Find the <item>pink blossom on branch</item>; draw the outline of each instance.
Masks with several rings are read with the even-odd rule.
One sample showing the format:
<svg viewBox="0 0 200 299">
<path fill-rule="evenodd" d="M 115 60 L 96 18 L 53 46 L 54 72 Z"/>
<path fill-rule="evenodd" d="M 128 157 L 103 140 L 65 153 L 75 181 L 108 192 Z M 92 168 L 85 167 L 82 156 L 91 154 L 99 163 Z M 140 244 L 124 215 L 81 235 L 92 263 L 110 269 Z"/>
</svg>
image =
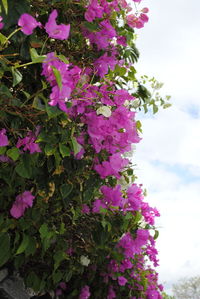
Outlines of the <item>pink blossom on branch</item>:
<svg viewBox="0 0 200 299">
<path fill-rule="evenodd" d="M 70 24 L 68 25 L 62 24 L 58 25 L 56 22 L 56 19 L 58 15 L 57 10 L 54 9 L 51 13 L 49 17 L 48 21 L 45 26 L 45 29 L 49 37 L 56 39 L 63 40 L 67 39 L 69 36 L 70 28 Z"/>
<path fill-rule="evenodd" d="M 90 293 L 89 286 L 85 285 L 81 290 L 81 292 L 79 298 L 80 299 L 88 299 L 89 298 L 91 294 Z"/>
<path fill-rule="evenodd" d="M 31 35 L 32 34 L 34 29 L 39 26 L 40 27 L 42 26 L 40 22 L 37 22 L 37 20 L 29 14 L 25 13 L 21 15 L 18 21 L 18 26 L 22 27 L 21 30 L 24 34 L 29 35 Z"/>
<path fill-rule="evenodd" d="M 11 216 L 17 219 L 24 215 L 25 210 L 29 207 L 32 207 L 35 196 L 32 195 L 30 191 L 26 191 L 21 194 L 20 194 L 16 197 L 16 201 L 14 202 L 12 207 L 10 211 Z"/>
<path fill-rule="evenodd" d="M 7 146 L 9 143 L 8 139 L 6 135 L 6 129 L 4 128 L 0 130 L 0 147 Z"/>
<path fill-rule="evenodd" d="M 0 15 L 0 30 L 4 27 L 4 23 L 2 21 L 3 19 Z"/>
<path fill-rule="evenodd" d="M 25 138 L 21 139 L 19 137 L 16 147 L 19 148 L 23 146 L 23 151 L 25 151 L 29 150 L 30 152 L 30 154 L 32 154 L 36 152 L 41 152 L 41 150 L 38 144 L 36 143 L 35 143 L 38 133 L 37 131 L 35 134 L 32 132 L 28 132 L 27 136 Z"/>
</svg>

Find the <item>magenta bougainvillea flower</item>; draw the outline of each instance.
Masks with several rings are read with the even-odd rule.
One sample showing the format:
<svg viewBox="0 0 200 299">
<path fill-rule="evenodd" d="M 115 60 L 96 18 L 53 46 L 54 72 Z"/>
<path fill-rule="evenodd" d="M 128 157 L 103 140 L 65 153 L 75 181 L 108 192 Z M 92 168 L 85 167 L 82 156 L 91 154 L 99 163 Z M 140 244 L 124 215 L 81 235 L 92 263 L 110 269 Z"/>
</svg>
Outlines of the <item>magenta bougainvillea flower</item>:
<svg viewBox="0 0 200 299">
<path fill-rule="evenodd" d="M 10 211 L 11 216 L 17 219 L 24 215 L 25 210 L 29 207 L 32 207 L 35 196 L 32 195 L 30 191 L 26 191 L 21 194 L 19 194 L 16 198 L 15 202 L 14 202 L 12 207 Z"/>
<path fill-rule="evenodd" d="M 45 29 L 47 33 L 49 36 L 50 37 L 55 39 L 64 40 L 68 38 L 70 30 L 70 24 L 68 25 L 63 24 L 57 25 L 56 20 L 56 19 L 58 15 L 57 10 L 53 10 L 50 15 L 48 21 L 45 26 Z"/>
<path fill-rule="evenodd" d="M 0 15 L 0 30 L 4 27 L 4 23 L 2 21 L 3 19 Z"/>
<path fill-rule="evenodd" d="M 102 18 L 103 16 L 103 11 L 104 11 L 103 7 L 100 6 L 97 0 L 91 0 L 90 5 L 88 7 L 86 12 L 85 13 L 85 19 L 89 22 L 95 21 L 93 20 L 96 18 Z"/>
<path fill-rule="evenodd" d="M 19 148 L 23 146 L 23 151 L 25 151 L 29 150 L 30 152 L 30 154 L 32 154 L 36 152 L 41 152 L 41 150 L 38 144 L 36 143 L 35 143 L 37 135 L 38 135 L 38 132 L 37 132 L 34 134 L 33 132 L 29 132 L 25 138 L 21 139 L 19 137 L 16 147 Z"/>
<path fill-rule="evenodd" d="M 124 286 L 127 282 L 127 279 L 123 276 L 119 276 L 118 279 L 118 283 L 120 286 Z"/>
<path fill-rule="evenodd" d="M 1 131 L 0 129 L 0 147 L 3 146 L 7 146 L 9 143 L 8 139 L 6 135 L 6 130 L 4 127 Z"/>
<path fill-rule="evenodd" d="M 22 27 L 21 30 L 24 34 L 29 35 L 31 35 L 32 34 L 34 29 L 39 26 L 40 27 L 42 26 L 40 22 L 37 22 L 37 20 L 29 14 L 25 13 L 21 15 L 18 21 L 18 26 Z"/>
<path fill-rule="evenodd" d="M 80 299 L 88 299 L 90 296 L 91 295 L 89 290 L 89 286 L 85 285 L 81 290 L 81 292 L 79 298 Z"/>
</svg>

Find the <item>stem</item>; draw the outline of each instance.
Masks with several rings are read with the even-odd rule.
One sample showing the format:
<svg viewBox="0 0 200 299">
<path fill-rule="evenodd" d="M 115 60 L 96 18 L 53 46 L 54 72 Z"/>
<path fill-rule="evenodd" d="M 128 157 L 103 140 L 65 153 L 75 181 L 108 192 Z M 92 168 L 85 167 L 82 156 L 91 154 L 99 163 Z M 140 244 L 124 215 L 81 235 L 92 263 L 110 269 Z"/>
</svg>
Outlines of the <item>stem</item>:
<svg viewBox="0 0 200 299">
<path fill-rule="evenodd" d="M 43 51 L 47 41 L 48 41 L 49 37 L 47 37 L 43 44 L 40 54 L 41 56 L 43 52 Z"/>
<path fill-rule="evenodd" d="M 25 67 L 25 66 L 35 64 L 40 62 L 29 62 L 27 63 L 15 66 L 14 65 L 15 70 L 16 68 Z"/>
<path fill-rule="evenodd" d="M 8 36 L 3 44 L 4 46 L 12 36 L 16 33 L 21 30 L 21 26 L 20 28 L 18 28 L 15 30 Z"/>
</svg>

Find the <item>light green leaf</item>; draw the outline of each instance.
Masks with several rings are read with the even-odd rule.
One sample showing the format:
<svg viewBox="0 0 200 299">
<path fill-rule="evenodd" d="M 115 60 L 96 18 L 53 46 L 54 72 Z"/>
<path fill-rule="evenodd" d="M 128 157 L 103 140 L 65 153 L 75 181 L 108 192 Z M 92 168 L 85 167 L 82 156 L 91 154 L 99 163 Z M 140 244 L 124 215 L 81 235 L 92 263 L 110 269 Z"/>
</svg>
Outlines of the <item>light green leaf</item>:
<svg viewBox="0 0 200 299">
<path fill-rule="evenodd" d="M 53 145 L 48 143 L 48 144 L 45 145 L 45 149 L 44 150 L 46 155 L 49 156 L 54 154 L 56 150 L 55 146 L 53 146 Z"/>
<path fill-rule="evenodd" d="M 69 156 L 70 156 L 70 151 L 69 147 L 66 146 L 60 143 L 59 144 L 59 149 L 61 154 L 63 158 Z"/>
<path fill-rule="evenodd" d="M 42 224 L 42 225 L 39 230 L 41 238 L 42 239 L 46 238 L 48 234 L 48 227 L 46 223 Z"/>
<path fill-rule="evenodd" d="M 6 36 L 1 33 L 0 34 L 0 44 L 3 45 L 4 45 L 6 40 L 7 40 Z"/>
<path fill-rule="evenodd" d="M 6 154 L 8 157 L 12 158 L 13 161 L 15 161 L 19 158 L 20 154 L 20 152 L 18 148 L 14 147 L 13 147 L 7 151 Z"/>
<path fill-rule="evenodd" d="M 8 14 L 8 1 L 6 0 L 2 0 L 2 3 L 6 14 Z"/>
<path fill-rule="evenodd" d="M 13 87 L 14 87 L 22 81 L 22 75 L 19 70 L 18 70 L 13 67 L 10 69 L 12 70 L 13 80 Z"/>
<path fill-rule="evenodd" d="M 73 151 L 75 156 L 78 152 L 79 154 L 79 152 L 81 148 L 80 144 L 78 143 L 75 137 L 71 137 Z"/>
<path fill-rule="evenodd" d="M 6 151 L 7 148 L 5 147 L 0 147 L 0 155 L 3 155 Z"/>
<path fill-rule="evenodd" d="M 56 57 L 57 57 L 62 61 L 67 64 L 69 64 L 69 62 L 65 56 L 61 54 L 60 55 L 56 55 Z"/>
<path fill-rule="evenodd" d="M 38 54 L 35 48 L 31 48 L 30 50 L 30 54 L 31 56 L 32 62 L 37 63 L 41 63 L 46 59 L 46 55 L 38 55 Z"/>
<path fill-rule="evenodd" d="M 51 66 L 52 69 L 55 77 L 56 79 L 56 81 L 61 91 L 62 87 L 62 78 L 61 74 L 59 70 L 53 66 Z"/>
</svg>

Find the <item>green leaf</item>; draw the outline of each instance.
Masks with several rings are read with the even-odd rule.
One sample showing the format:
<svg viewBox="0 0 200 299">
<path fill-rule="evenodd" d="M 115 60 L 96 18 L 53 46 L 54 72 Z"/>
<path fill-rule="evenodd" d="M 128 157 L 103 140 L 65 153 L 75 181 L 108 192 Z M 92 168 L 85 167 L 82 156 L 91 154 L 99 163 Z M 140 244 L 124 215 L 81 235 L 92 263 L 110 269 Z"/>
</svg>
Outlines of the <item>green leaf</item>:
<svg viewBox="0 0 200 299">
<path fill-rule="evenodd" d="M 65 199 L 71 192 L 73 188 L 73 185 L 71 184 L 64 184 L 60 187 L 60 191 L 62 195 L 63 199 Z"/>
<path fill-rule="evenodd" d="M 91 31 L 97 31 L 99 28 L 98 24 L 93 22 L 92 23 L 90 22 L 86 22 L 85 21 L 84 26 Z"/>
<path fill-rule="evenodd" d="M 6 151 L 7 148 L 5 147 L 0 147 L 0 155 L 3 155 Z"/>
<path fill-rule="evenodd" d="M 1 267 L 9 260 L 10 254 L 10 237 L 8 233 L 4 233 L 0 235 L 0 267 Z"/>
<path fill-rule="evenodd" d="M 61 154 L 63 158 L 66 157 L 70 156 L 70 151 L 69 147 L 66 146 L 60 143 L 59 144 L 59 149 Z"/>
<path fill-rule="evenodd" d="M 6 152 L 6 154 L 7 156 L 11 158 L 12 158 L 13 161 L 15 161 L 19 158 L 20 154 L 20 152 L 18 148 L 14 147 L 10 149 Z"/>
<path fill-rule="evenodd" d="M 129 168 L 128 170 L 127 168 L 127 174 L 130 176 L 134 175 L 133 174 L 133 169 Z"/>
<path fill-rule="evenodd" d="M 63 276 L 62 272 L 59 270 L 52 273 L 54 274 L 52 276 L 54 284 L 55 284 L 61 281 L 61 280 Z"/>
<path fill-rule="evenodd" d="M 54 270 L 55 270 L 60 266 L 61 262 L 67 258 L 67 256 L 64 251 L 60 250 L 61 251 L 57 251 L 54 255 L 53 257 L 54 261 Z"/>
<path fill-rule="evenodd" d="M 39 230 L 41 238 L 42 239 L 46 238 L 48 234 L 48 227 L 46 223 L 42 224 L 42 225 Z"/>
<path fill-rule="evenodd" d="M 37 63 L 41 63 L 45 60 L 46 56 L 47 55 L 38 55 L 38 54 L 35 48 L 31 48 L 30 50 L 30 54 L 31 56 L 32 62 Z"/>
<path fill-rule="evenodd" d="M 8 12 L 8 1 L 6 0 L 2 0 L 2 2 L 6 15 Z"/>
<path fill-rule="evenodd" d="M 52 69 L 55 77 L 56 79 L 56 81 L 61 91 L 62 87 L 62 78 L 61 74 L 59 70 L 53 66 L 51 66 Z"/>
<path fill-rule="evenodd" d="M 14 87 L 22 81 L 22 75 L 19 70 L 18 70 L 13 67 L 10 69 L 12 70 L 13 80 L 13 87 Z"/>
<path fill-rule="evenodd" d="M 6 36 L 1 33 L 0 34 L 0 44 L 3 45 L 4 45 L 5 41 L 7 40 Z"/>
<path fill-rule="evenodd" d="M 80 148 L 80 146 L 75 137 L 71 137 L 72 146 L 74 154 L 75 156 L 78 152 L 79 154 Z"/>
<path fill-rule="evenodd" d="M 154 236 L 154 240 L 156 240 L 157 239 L 159 235 L 159 231 L 157 230 L 155 230 Z"/>
<path fill-rule="evenodd" d="M 28 245 L 29 241 L 29 236 L 25 234 L 23 235 L 23 239 L 18 249 L 17 250 L 16 255 L 23 253 L 26 249 Z"/>
<path fill-rule="evenodd" d="M 44 150 L 46 155 L 49 156 L 54 154 L 56 150 L 56 147 L 53 145 L 48 143 L 48 144 L 45 145 L 45 149 Z"/>
<path fill-rule="evenodd" d="M 34 97 L 34 99 L 32 105 L 33 108 L 43 111 L 45 111 L 45 106 L 42 102 L 42 98 L 41 94 L 39 95 Z"/>
<path fill-rule="evenodd" d="M 26 285 L 31 288 L 36 292 L 40 291 L 42 282 L 40 278 L 33 272 L 32 272 L 25 278 L 26 282 Z"/>
<path fill-rule="evenodd" d="M 35 239 L 35 238 L 29 236 L 29 241 L 27 246 L 25 252 L 26 257 L 30 255 L 34 255 L 34 254 L 36 250 L 37 243 Z"/>
<path fill-rule="evenodd" d="M 62 61 L 67 64 L 69 64 L 69 62 L 65 56 L 61 54 L 55 56 L 57 57 Z"/>
<path fill-rule="evenodd" d="M 154 114 L 158 112 L 158 106 L 154 104 L 153 105 L 153 112 Z"/>
<path fill-rule="evenodd" d="M 50 106 L 47 102 L 46 105 L 46 111 L 50 119 L 53 118 L 54 118 L 62 114 L 64 112 L 62 111 L 56 107 L 54 106 Z"/>
<path fill-rule="evenodd" d="M 30 158 L 24 155 L 22 158 L 22 161 L 16 166 L 15 170 L 18 174 L 19 175 L 24 178 L 29 178 L 27 179 L 31 178 L 32 173 L 32 169 L 30 161 Z"/>
</svg>

